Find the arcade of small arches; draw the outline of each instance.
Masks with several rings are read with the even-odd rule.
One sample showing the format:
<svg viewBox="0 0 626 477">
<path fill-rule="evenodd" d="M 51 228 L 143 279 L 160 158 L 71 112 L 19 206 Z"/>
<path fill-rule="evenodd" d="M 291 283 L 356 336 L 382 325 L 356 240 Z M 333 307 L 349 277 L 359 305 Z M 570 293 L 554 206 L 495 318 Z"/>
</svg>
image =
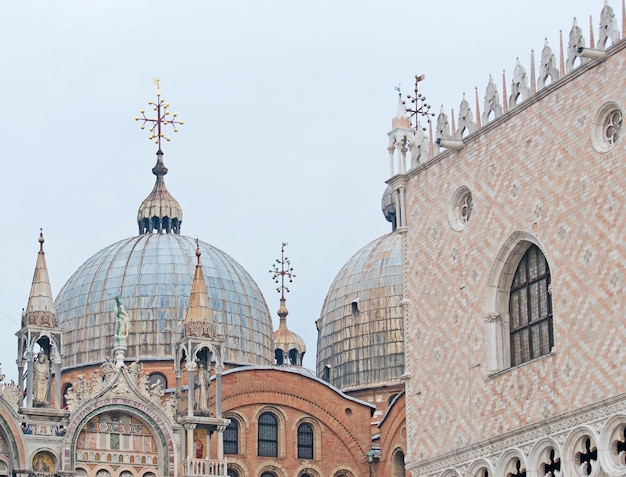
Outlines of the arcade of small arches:
<svg viewBox="0 0 626 477">
<path fill-rule="evenodd" d="M 577 477 L 596 476 L 626 476 L 626 412 L 607 419 L 600 432 L 596 432 L 597 423 L 579 426 L 569 431 L 566 436 L 548 436 L 540 439 L 532 445 L 509 448 L 491 459 L 479 458 L 464 466 L 455 465 L 455 469 L 449 468 L 441 472 L 429 474 L 444 477 L 522 477 L 538 475 L 553 477 L 564 475 Z"/>
</svg>

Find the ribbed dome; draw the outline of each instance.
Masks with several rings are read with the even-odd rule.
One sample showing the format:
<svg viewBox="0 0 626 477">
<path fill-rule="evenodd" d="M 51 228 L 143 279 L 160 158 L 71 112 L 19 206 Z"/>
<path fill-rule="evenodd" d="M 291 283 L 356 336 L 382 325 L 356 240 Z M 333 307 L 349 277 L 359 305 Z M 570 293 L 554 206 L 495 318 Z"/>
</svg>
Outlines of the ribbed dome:
<svg viewBox="0 0 626 477">
<path fill-rule="evenodd" d="M 99 363 L 112 354 L 115 317 L 115 297 L 119 295 L 130 316 L 130 330 L 126 360 L 138 359 L 142 361 L 172 359 L 173 350 L 172 345 L 179 337 L 189 298 L 196 262 L 196 239 L 175 234 L 146 234 L 120 241 L 103 249 L 80 266 L 60 291 L 56 301 L 58 323 L 64 330 L 64 369 Z M 270 313 L 258 286 L 247 272 L 230 256 L 207 243 L 199 242 L 202 259 L 202 267 L 214 320 L 226 337 L 225 362 L 268 365 L 273 363 L 274 354 L 273 331 Z"/>
<path fill-rule="evenodd" d="M 329 290 L 318 321 L 318 334 L 317 375 L 325 375 L 324 368 L 329 366 L 329 382 L 343 391 L 397 382 L 404 371 L 403 332 L 403 317 L 400 302 L 402 298 L 401 292 L 402 244 L 400 233 L 393 232 L 371 242 L 355 254 L 340 271 Z"/>
</svg>

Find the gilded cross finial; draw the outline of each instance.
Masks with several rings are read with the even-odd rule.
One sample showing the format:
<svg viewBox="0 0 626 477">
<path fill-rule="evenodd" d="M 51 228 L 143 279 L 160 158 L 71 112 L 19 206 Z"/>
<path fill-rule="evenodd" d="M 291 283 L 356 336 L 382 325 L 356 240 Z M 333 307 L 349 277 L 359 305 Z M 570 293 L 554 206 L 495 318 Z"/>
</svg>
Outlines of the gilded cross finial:
<svg viewBox="0 0 626 477">
<path fill-rule="evenodd" d="M 281 253 L 281 259 L 276 259 L 270 271 L 268 272 L 272 274 L 272 279 L 279 285 L 276 289 L 281 295 L 281 300 L 285 300 L 285 292 L 289 293 L 289 289 L 285 284 L 285 278 L 290 282 L 292 282 L 295 275 L 291 266 L 290 261 L 285 255 L 285 248 L 288 244 L 286 242 L 282 242 Z"/>
<path fill-rule="evenodd" d="M 419 121 L 419 116 L 426 117 L 430 124 L 430 116 L 435 116 L 435 114 L 430 112 L 431 105 L 426 103 L 426 96 L 425 96 L 418 92 L 418 83 L 425 79 L 425 75 L 416 75 L 415 78 L 414 95 L 407 95 L 407 99 L 410 100 L 411 106 L 407 107 L 405 101 L 402 102 L 412 124 L 412 125 L 416 130 L 420 128 Z M 421 128 L 425 131 L 425 127 Z"/>
<path fill-rule="evenodd" d="M 145 129 L 147 123 L 150 125 L 149 130 L 150 134 L 149 139 L 154 141 L 158 146 L 158 150 L 161 151 L 161 140 L 163 139 L 169 142 L 171 139 L 164 134 L 162 126 L 171 125 L 175 133 L 178 132 L 177 126 L 185 124 L 177 119 L 177 114 L 173 113 L 170 119 L 170 113 L 168 109 L 170 105 L 161 97 L 160 88 L 160 82 L 159 78 L 153 78 L 153 82 L 157 88 L 157 98 L 156 102 L 150 101 L 148 103 L 156 113 L 156 117 L 147 117 L 144 110 L 139 110 L 142 116 L 134 118 L 137 121 L 142 121 L 141 130 Z"/>
</svg>

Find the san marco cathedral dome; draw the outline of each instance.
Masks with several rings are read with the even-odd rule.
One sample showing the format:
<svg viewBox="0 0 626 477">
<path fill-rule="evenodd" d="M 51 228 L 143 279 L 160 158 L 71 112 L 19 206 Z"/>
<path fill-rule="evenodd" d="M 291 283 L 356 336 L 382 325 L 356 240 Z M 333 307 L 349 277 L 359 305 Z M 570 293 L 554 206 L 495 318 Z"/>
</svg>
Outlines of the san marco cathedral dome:
<svg viewBox="0 0 626 477">
<path fill-rule="evenodd" d="M 179 337 L 188 302 L 196 263 L 196 239 L 180 235 L 183 210 L 166 188 L 163 177 L 168 171 L 163 162 L 163 153 L 159 150 L 153 172 L 157 177 L 154 189 L 141 205 L 138 212 L 139 235 L 119 241 L 98 252 L 81 265 L 62 288 L 55 301 L 59 326 L 64 330 L 64 349 L 63 366 L 65 370 L 100 364 L 111 355 L 115 331 L 115 297 L 119 296 L 131 319 L 131 331 L 127 339 L 127 359 L 145 362 L 171 360 L 173 346 Z M 258 286 L 246 270 L 229 255 L 205 242 L 197 241 L 202 257 L 202 266 L 214 321 L 226 339 L 225 363 L 271 365 L 274 357 L 273 329 L 270 312 Z"/>
<path fill-rule="evenodd" d="M 317 324 L 318 332 L 316 373 L 323 376 L 333 385 L 345 391 L 398 383 L 404 372 L 404 329 L 402 306 L 402 236 L 395 229 L 395 211 L 390 208 L 390 193 L 388 188 L 383 195 L 382 208 L 385 218 L 393 224 L 393 231 L 370 242 L 353 255 L 337 274 L 326 296 Z"/>
</svg>

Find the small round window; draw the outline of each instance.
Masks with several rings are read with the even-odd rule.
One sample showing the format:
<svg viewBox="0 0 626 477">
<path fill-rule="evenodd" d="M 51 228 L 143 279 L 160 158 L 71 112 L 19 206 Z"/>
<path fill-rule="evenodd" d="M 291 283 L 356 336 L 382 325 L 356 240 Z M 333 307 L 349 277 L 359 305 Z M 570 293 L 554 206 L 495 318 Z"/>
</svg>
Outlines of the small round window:
<svg viewBox="0 0 626 477">
<path fill-rule="evenodd" d="M 623 129 L 623 115 L 622 110 L 617 103 L 611 101 L 604 104 L 598 111 L 592 123 L 592 133 L 591 137 L 593 146 L 596 151 L 603 153 L 607 152 L 612 149 L 619 140 Z"/>
<path fill-rule="evenodd" d="M 452 229 L 456 231 L 459 231 L 465 228 L 471 217 L 473 206 L 473 199 L 472 194 L 469 188 L 465 186 L 462 186 L 454 193 L 448 215 L 449 223 Z"/>
</svg>

